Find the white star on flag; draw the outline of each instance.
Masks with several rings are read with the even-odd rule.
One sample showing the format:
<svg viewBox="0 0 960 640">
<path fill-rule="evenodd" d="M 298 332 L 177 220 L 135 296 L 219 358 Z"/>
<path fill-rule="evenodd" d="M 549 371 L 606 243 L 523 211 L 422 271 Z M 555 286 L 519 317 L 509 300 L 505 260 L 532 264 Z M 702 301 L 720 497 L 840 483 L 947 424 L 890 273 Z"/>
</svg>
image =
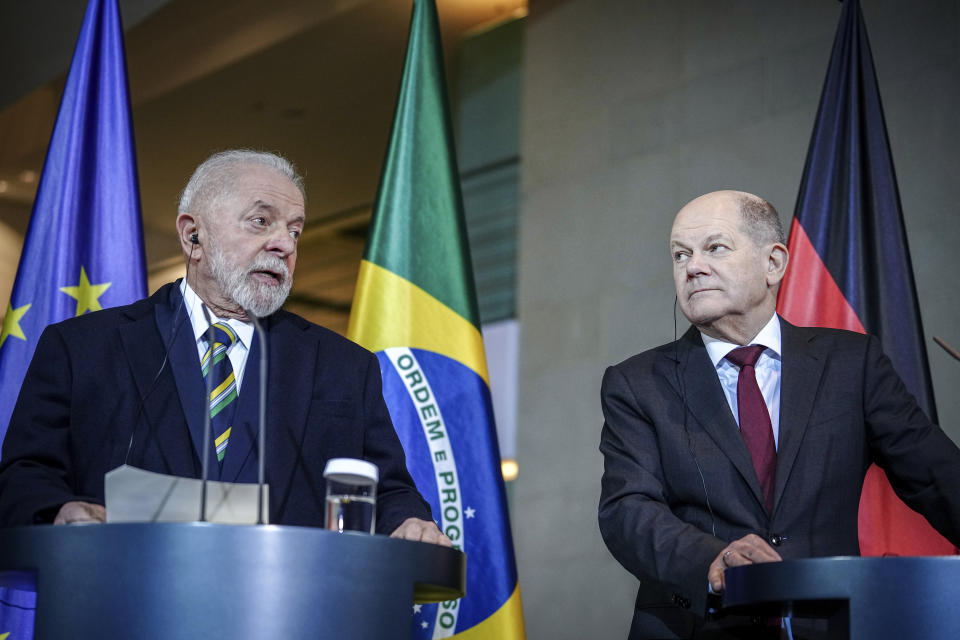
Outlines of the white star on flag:
<svg viewBox="0 0 960 640">
<path fill-rule="evenodd" d="M 421 613 L 422 605 L 420 604 L 414 604 L 413 606 L 413 610 L 414 614 L 418 614 Z"/>
<path fill-rule="evenodd" d="M 421 623 L 421 627 L 424 629 L 428 628 L 429 625 L 428 622 L 424 621 L 422 622 Z"/>
<path fill-rule="evenodd" d="M 471 507 L 467 507 L 464 511 L 466 518 L 471 519 L 475 517 L 476 510 Z"/>
</svg>

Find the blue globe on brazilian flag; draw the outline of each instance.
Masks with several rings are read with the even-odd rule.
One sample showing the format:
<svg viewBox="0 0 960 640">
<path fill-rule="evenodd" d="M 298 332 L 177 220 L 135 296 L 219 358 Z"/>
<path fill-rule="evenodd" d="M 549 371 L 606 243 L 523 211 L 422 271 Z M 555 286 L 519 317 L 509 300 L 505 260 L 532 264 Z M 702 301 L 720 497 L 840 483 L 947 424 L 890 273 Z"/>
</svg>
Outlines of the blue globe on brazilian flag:
<svg viewBox="0 0 960 640">
<path fill-rule="evenodd" d="M 488 375 L 478 312 L 447 101 L 435 1 L 415 0 L 401 90 L 351 314 L 349 337 L 378 355 L 382 372 L 384 397 L 406 454 L 408 469 L 443 531 L 468 555 L 467 595 L 459 600 L 413 607 L 412 621 L 415 638 L 444 638 L 518 640 L 525 637 L 520 596 L 490 396 Z"/>
</svg>

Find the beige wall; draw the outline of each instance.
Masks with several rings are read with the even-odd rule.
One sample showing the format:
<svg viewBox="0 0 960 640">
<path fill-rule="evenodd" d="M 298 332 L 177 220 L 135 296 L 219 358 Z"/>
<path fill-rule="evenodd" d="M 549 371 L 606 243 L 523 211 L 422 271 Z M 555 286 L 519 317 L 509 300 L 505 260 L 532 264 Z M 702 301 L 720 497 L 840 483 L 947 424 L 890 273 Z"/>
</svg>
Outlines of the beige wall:
<svg viewBox="0 0 960 640">
<path fill-rule="evenodd" d="M 13 284 L 20 256 L 23 240 L 23 236 L 5 223 L 0 222 L 0 300 L 0 304 L 9 303 Z M 2 319 L 7 309 L 5 304 L 0 311 L 0 319 Z"/>
<path fill-rule="evenodd" d="M 603 461 L 597 450 L 600 429 L 599 384 L 605 366 L 673 338 L 673 296 L 666 240 L 673 214 L 683 203 L 704 192 L 727 187 L 751 190 L 773 201 L 789 224 L 841 5 L 827 0 L 733 1 L 568 0 L 539 6 L 534 0 L 525 37 L 521 225 L 518 304 L 521 332 L 518 456 L 521 472 L 515 491 L 514 530 L 530 639 L 625 638 L 631 614 L 635 580 L 612 560 L 599 537 L 595 516 Z M 948 0 L 917 3 L 863 0 L 895 159 L 927 336 L 940 335 L 960 345 L 960 287 L 951 269 L 959 242 L 960 156 L 960 62 L 958 52 L 960 1 Z M 960 367 L 929 342 L 933 377 L 942 423 L 955 440 L 960 439 Z"/>
</svg>

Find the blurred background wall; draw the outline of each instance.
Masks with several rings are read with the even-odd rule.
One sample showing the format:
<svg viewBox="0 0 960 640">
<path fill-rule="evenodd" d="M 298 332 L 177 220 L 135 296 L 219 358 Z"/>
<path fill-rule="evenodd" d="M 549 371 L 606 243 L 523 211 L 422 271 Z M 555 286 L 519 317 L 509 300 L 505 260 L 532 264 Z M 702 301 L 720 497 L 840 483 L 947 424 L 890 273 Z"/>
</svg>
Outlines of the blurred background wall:
<svg viewBox="0 0 960 640">
<path fill-rule="evenodd" d="M 601 472 L 599 382 L 605 366 L 672 339 L 675 331 L 667 237 L 674 212 L 698 194 L 723 187 L 750 190 L 771 200 L 789 225 L 841 5 L 834 0 L 438 0 L 466 207 L 483 320 L 498 368 L 492 373 L 504 457 L 515 458 L 520 471 L 508 485 L 528 634 L 532 639 L 625 638 L 631 615 L 636 581 L 612 560 L 599 537 L 595 518 Z M 151 290 L 183 273 L 173 226 L 178 193 L 195 165 L 212 151 L 237 145 L 279 150 L 307 174 L 308 220 L 289 309 L 344 332 L 398 86 L 410 12 L 410 0 L 206 0 L 122 0 Z M 960 345 L 960 292 L 953 271 L 960 239 L 960 0 L 861 0 L 882 94 L 912 254 L 939 413 L 947 433 L 960 441 L 960 363 L 953 362 L 929 340 L 934 334 Z M 65 74 L 82 18 L 83 2 L 0 2 L 0 56 L 6 72 L 0 90 L 0 303 L 6 305 Z"/>
<path fill-rule="evenodd" d="M 595 522 L 602 461 L 599 452 L 599 383 L 605 366 L 674 338 L 673 291 L 667 240 L 674 213 L 689 200 L 712 189 L 737 188 L 760 194 L 778 207 L 785 227 L 790 223 L 841 4 L 833 0 L 676 2 L 574 0 L 544 5 L 532 1 L 525 36 L 518 303 L 521 327 L 518 456 L 520 467 L 513 513 L 520 572 L 531 638 L 625 637 L 631 616 L 635 582 L 609 557 Z M 872 46 L 900 188 L 941 422 L 955 440 L 960 439 L 960 367 L 929 340 L 933 334 L 960 343 L 959 284 L 951 277 L 960 235 L 960 56 L 960 3 L 951 0 L 917 3 L 865 0 L 861 4 Z M 688 326 L 680 317 L 678 333 Z"/>
</svg>

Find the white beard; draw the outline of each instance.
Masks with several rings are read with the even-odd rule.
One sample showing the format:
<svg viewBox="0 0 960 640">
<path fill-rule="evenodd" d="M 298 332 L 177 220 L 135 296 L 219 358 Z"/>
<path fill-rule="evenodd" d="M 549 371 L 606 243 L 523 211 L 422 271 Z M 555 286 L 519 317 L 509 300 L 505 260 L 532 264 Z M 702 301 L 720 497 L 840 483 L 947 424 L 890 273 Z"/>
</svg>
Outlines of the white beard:
<svg viewBox="0 0 960 640">
<path fill-rule="evenodd" d="M 290 293 L 292 282 L 285 262 L 277 256 L 266 254 L 258 256 L 247 268 L 243 269 L 229 263 L 217 243 L 208 241 L 208 250 L 211 274 L 225 296 L 242 308 L 259 317 L 268 316 L 280 308 Z M 266 270 L 281 274 L 282 280 L 279 286 L 272 286 L 251 278 L 251 273 Z"/>
</svg>

